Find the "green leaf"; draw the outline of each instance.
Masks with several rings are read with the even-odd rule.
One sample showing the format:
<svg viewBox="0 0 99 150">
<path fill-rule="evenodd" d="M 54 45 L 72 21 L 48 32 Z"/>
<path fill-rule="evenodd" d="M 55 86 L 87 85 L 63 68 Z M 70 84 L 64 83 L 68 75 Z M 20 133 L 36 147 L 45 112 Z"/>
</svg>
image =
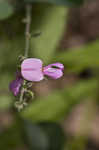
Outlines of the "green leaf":
<svg viewBox="0 0 99 150">
<path fill-rule="evenodd" d="M 12 104 L 12 97 L 8 95 L 0 95 L 0 111 L 4 110 L 3 111 L 6 109 L 11 108 Z"/>
<path fill-rule="evenodd" d="M 26 142 L 24 143 L 28 143 L 28 144 L 31 148 L 31 150 L 61 150 L 63 146 L 65 138 L 64 135 L 63 131 L 61 127 L 61 126 L 56 123 L 43 122 L 39 124 L 33 124 L 32 122 L 25 120 L 24 125 L 26 138 Z"/>
<path fill-rule="evenodd" d="M 25 136 L 26 142 L 24 143 L 28 144 L 29 148 L 29 149 L 34 150 L 32 149 L 37 150 L 48 150 L 49 148 L 49 140 L 48 135 L 44 132 L 45 131 L 41 129 L 43 128 L 39 128 L 41 127 L 35 124 L 31 124 L 33 123 L 27 121 L 26 119 L 24 122 L 24 126 Z"/>
<path fill-rule="evenodd" d="M 0 142 L 1 140 L 0 144 L 0 148 L 6 150 L 8 150 L 13 149 L 13 150 L 18 148 L 18 147 L 23 145 L 24 143 L 22 135 L 22 129 L 20 125 L 17 121 L 14 121 L 13 125 L 11 125 L 11 127 L 3 131 L 3 133 L 1 130 L 0 137 Z"/>
<path fill-rule="evenodd" d="M 96 41 L 96 42 L 89 44 L 79 48 L 74 49 L 70 49 L 65 52 L 57 54 L 55 58 L 54 56 L 54 61 L 59 61 L 66 65 L 67 72 L 68 71 L 75 72 L 79 72 L 83 70 L 84 69 L 96 67 L 99 67 L 99 41 Z"/>
<path fill-rule="evenodd" d="M 2 74 L 1 72 L 0 81 L 0 86 L 1 84 L 0 89 L 0 111 L 2 111 L 2 110 L 10 108 L 12 105 L 12 99 L 11 94 L 9 90 L 9 84 L 11 80 L 11 76 L 8 74 L 7 73 L 2 75 Z"/>
<path fill-rule="evenodd" d="M 34 38 L 31 39 L 31 46 L 32 54 L 34 54 L 34 56 L 40 58 L 41 60 L 42 58 L 44 62 L 48 62 L 54 55 L 56 48 L 57 47 L 62 35 L 63 34 L 66 20 L 67 9 L 64 7 L 55 6 L 49 5 L 41 5 L 37 8 L 39 9 L 35 9 L 33 15 L 34 13 L 33 20 L 32 33 L 38 31 L 36 32 L 40 31 L 41 33 L 42 34 L 38 37 Z M 39 16 L 38 14 L 39 11 Z"/>
<path fill-rule="evenodd" d="M 28 119 L 34 122 L 49 121 L 56 121 L 64 118 L 68 112 L 69 111 L 71 110 L 72 106 L 78 103 L 85 98 L 89 97 L 95 94 L 96 87 L 97 85 L 97 81 L 93 80 L 85 82 L 83 81 L 77 84 L 70 88 L 64 89 L 63 91 L 59 91 L 55 92 L 50 95 L 46 97 L 39 98 L 33 103 L 24 111 L 22 112 L 22 116 L 26 119 Z"/>
<path fill-rule="evenodd" d="M 10 17 L 13 13 L 14 10 L 11 4 L 4 0 L 1 0 L 0 3 L 0 20 L 6 19 L 6 18 Z"/>
<path fill-rule="evenodd" d="M 54 4 L 67 5 L 77 5 L 82 4 L 84 0 L 24 0 L 24 2 L 28 2 L 32 3 L 37 2 L 45 2 Z"/>
</svg>

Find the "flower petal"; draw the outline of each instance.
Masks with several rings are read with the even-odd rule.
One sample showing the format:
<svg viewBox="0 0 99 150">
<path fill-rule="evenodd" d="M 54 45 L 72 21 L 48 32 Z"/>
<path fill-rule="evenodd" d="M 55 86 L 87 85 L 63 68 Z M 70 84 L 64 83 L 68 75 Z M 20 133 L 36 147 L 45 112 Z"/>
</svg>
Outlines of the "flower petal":
<svg viewBox="0 0 99 150">
<path fill-rule="evenodd" d="M 30 71 L 26 71 L 22 70 L 21 72 L 24 79 L 28 80 L 29 81 L 38 81 L 43 80 L 44 77 L 42 71 L 38 70 Z"/>
<path fill-rule="evenodd" d="M 58 69 L 64 70 L 64 65 L 58 62 L 56 63 L 54 63 L 47 66 L 50 67 L 57 67 L 57 69 L 60 68 Z"/>
<path fill-rule="evenodd" d="M 46 75 L 54 79 L 57 79 L 63 76 L 63 73 L 61 69 L 51 68 L 47 66 L 43 68 L 45 69 L 43 71 L 44 75 Z"/>
<path fill-rule="evenodd" d="M 21 65 L 21 69 L 25 69 L 27 68 L 30 69 L 28 68 L 33 69 L 38 69 L 42 68 L 42 64 L 43 64 L 41 60 L 40 59 L 32 58 L 27 58 L 29 59 L 25 59 L 22 63 Z"/>
<path fill-rule="evenodd" d="M 38 81 L 43 80 L 44 76 L 43 77 L 42 66 L 42 61 L 40 59 L 32 58 L 28 58 L 30 59 L 26 59 L 22 62 L 21 67 L 21 73 L 24 79 L 28 80 L 29 81 Z"/>
<path fill-rule="evenodd" d="M 16 96 L 19 94 L 20 90 L 23 80 L 22 78 L 16 78 L 18 79 L 14 80 L 11 82 L 9 87 L 13 94 Z"/>
</svg>

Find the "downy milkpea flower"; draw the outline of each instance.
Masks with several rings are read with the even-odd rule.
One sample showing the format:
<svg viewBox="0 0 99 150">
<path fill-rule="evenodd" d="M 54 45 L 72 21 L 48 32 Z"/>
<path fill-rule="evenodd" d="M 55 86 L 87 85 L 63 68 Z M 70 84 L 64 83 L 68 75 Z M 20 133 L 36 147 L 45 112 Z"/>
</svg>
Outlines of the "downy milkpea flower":
<svg viewBox="0 0 99 150">
<path fill-rule="evenodd" d="M 21 67 L 21 74 L 24 79 L 30 81 L 39 81 L 44 79 L 44 75 L 48 76 L 54 79 L 58 79 L 59 78 L 63 75 L 63 71 L 64 67 L 63 64 L 59 63 L 50 64 L 50 65 L 43 67 L 43 62 L 39 59 L 33 58 L 29 58 L 27 59 L 26 59 L 22 62 Z"/>
<path fill-rule="evenodd" d="M 19 77 L 16 77 L 16 80 L 12 81 L 12 83 L 10 85 L 10 89 L 16 97 L 19 94 L 21 85 L 22 85 L 22 80 L 24 79 L 28 81 L 35 82 L 36 82 L 40 81 L 44 79 L 44 76 L 47 76 L 52 78 L 53 79 L 57 79 L 63 76 L 64 65 L 58 62 L 53 64 L 49 64 L 48 66 L 43 67 L 43 63 L 40 59 L 34 58 L 30 58 L 26 59 L 22 62 L 21 67 L 21 75 L 20 79 Z"/>
</svg>

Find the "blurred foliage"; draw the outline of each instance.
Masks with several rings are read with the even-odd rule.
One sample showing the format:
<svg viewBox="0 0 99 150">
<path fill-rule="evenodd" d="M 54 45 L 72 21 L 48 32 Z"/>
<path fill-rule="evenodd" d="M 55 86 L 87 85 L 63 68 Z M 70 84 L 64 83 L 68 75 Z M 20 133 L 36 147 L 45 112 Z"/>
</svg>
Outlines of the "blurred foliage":
<svg viewBox="0 0 99 150">
<path fill-rule="evenodd" d="M 46 2 L 54 4 L 69 5 L 75 5 L 73 4 L 77 5 L 82 4 L 84 0 L 25 0 L 23 1 L 27 3 L 28 2 L 32 3 L 37 2 Z"/>
<path fill-rule="evenodd" d="M 22 115 L 23 117 L 33 121 L 34 123 L 35 121 L 37 122 L 39 121 L 40 123 L 43 119 L 43 121 L 54 121 L 52 122 L 58 121 L 64 118 L 69 111 L 71 110 L 73 105 L 80 103 L 80 100 L 83 100 L 84 98 L 93 97 L 95 96 L 95 93 L 97 85 L 97 80 L 91 80 L 87 81 L 83 81 L 79 83 L 78 83 L 72 87 L 57 91 L 44 98 L 44 97 L 38 99 L 29 106 L 26 110 L 22 112 Z"/>
<path fill-rule="evenodd" d="M 67 71 L 74 72 L 76 73 L 79 72 L 83 71 L 84 69 L 91 68 L 98 68 L 99 64 L 98 58 L 99 56 L 99 41 L 97 41 L 92 43 L 91 43 L 87 45 L 83 46 L 79 48 L 69 49 L 67 51 L 60 54 L 60 53 L 55 56 L 54 59 L 55 61 L 59 61 L 66 65 L 67 69 Z"/>
<path fill-rule="evenodd" d="M 22 131 L 19 125 L 18 121 L 15 121 L 12 126 L 4 131 L 3 130 L 0 134 L 0 149 L 9 150 L 13 149 L 14 150 L 16 148 L 17 148 L 18 145 L 20 145 L 24 144 L 24 142 L 22 138 L 23 138 L 22 135 Z"/>
<path fill-rule="evenodd" d="M 1 0 L 0 3 L 0 20 L 3 19 L 7 18 L 13 14 L 13 8 L 7 1 Z M 6 11 L 5 12 L 5 10 L 6 10 Z"/>
<path fill-rule="evenodd" d="M 15 11 L 21 8 L 23 8 L 24 5 L 28 3 L 34 4 L 35 2 L 37 3 L 39 3 L 44 2 L 42 3 L 46 2 L 44 3 L 55 4 L 65 5 L 69 6 L 68 5 L 72 6 L 73 5 L 77 5 L 82 4 L 84 0 L 21 0 L 23 1 L 17 0 L 1 0 L 0 3 L 0 20 L 6 19 L 7 18 L 11 16 L 18 11 Z"/>
<path fill-rule="evenodd" d="M 25 120 L 24 124 L 26 125 L 24 126 L 25 132 L 25 138 L 26 136 L 25 140 L 28 145 L 29 146 L 31 150 L 35 149 L 36 150 L 60 150 L 64 145 L 64 143 L 65 137 L 62 129 L 61 126 L 55 123 L 53 123 L 43 122 L 38 124 L 34 124 L 29 121 Z"/>
<path fill-rule="evenodd" d="M 6 109 L 12 108 L 14 100 L 8 89 L 9 84 L 12 79 L 14 79 L 18 58 L 19 55 L 24 54 L 25 36 L 24 37 L 25 26 L 22 22 L 25 16 L 25 4 L 29 2 L 33 3 L 32 19 L 31 30 L 31 35 L 41 32 L 40 36 L 35 38 L 32 36 L 30 41 L 31 49 L 29 56 L 41 58 L 44 62 L 46 64 L 58 61 L 63 63 L 68 73 L 79 74 L 85 69 L 90 68 L 94 74 L 98 75 L 99 57 L 99 41 L 74 49 L 70 49 L 62 51 L 56 52 L 57 49 L 67 23 L 68 14 L 68 10 L 67 6 L 71 4 L 81 4 L 84 0 L 46 0 L 46 4 L 44 0 L 36 0 L 38 1 L 30 0 L 1 0 L 0 3 L 0 80 L 1 78 L 0 87 L 0 111 L 4 111 Z M 60 127 L 55 124 L 55 126 L 49 122 L 59 122 L 64 119 L 76 104 L 80 103 L 82 101 L 90 98 L 95 100 L 97 96 L 98 86 L 98 80 L 94 77 L 89 80 L 78 81 L 70 87 L 66 87 L 60 90 L 55 90 L 47 96 L 38 97 L 22 112 L 18 115 L 23 119 L 19 122 L 15 121 L 12 126 L 4 131 L 0 132 L 0 149 L 8 150 L 13 149 L 13 150 L 19 145 L 24 144 L 24 141 L 27 141 L 31 149 L 37 148 L 37 150 L 41 149 L 46 150 L 55 150 L 62 149 L 60 144 L 63 144 L 63 139 L 61 142 L 61 139 L 64 135 L 60 133 Z M 53 137 L 59 141 L 55 148 L 53 142 Z M 54 4 L 61 4 L 64 6 L 56 5 L 51 5 Z M 22 137 L 24 130 L 25 139 Z M 40 124 L 41 122 L 47 123 L 49 124 Z M 14 112 L 13 115 L 17 115 Z M 39 140 L 39 145 L 41 146 L 37 145 Z M 32 124 L 35 122 L 37 124 Z"/>
<path fill-rule="evenodd" d="M 36 15 L 34 16 L 32 30 L 31 32 L 34 33 L 40 31 L 41 33 L 41 35 L 39 37 L 35 38 L 31 38 L 31 55 L 35 54 L 34 55 L 34 56 L 40 58 L 46 63 L 51 60 L 54 55 L 56 48 L 58 45 L 57 43 L 59 42 L 64 30 L 65 24 L 65 20 L 67 13 L 68 9 L 67 9 L 64 7 L 55 6 L 49 5 L 44 5 L 46 6 L 41 6 L 33 11 Z M 38 14 L 39 12 L 39 16 Z M 40 23 L 40 27 L 39 25 Z M 42 51 L 42 55 L 41 53 Z"/>
</svg>

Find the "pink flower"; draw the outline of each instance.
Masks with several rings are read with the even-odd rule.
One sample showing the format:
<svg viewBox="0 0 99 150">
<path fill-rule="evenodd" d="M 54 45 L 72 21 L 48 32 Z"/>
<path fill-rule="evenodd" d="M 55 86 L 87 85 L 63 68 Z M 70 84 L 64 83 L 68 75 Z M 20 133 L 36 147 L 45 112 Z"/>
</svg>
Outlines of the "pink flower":
<svg viewBox="0 0 99 150">
<path fill-rule="evenodd" d="M 30 81 L 38 81 L 43 80 L 45 75 L 50 77 L 54 79 L 57 79 L 63 76 L 63 71 L 64 67 L 63 64 L 59 63 L 50 64 L 50 65 L 43 67 L 43 64 L 41 60 L 39 59 L 33 58 L 29 58 L 27 59 L 26 59 L 22 62 L 21 67 L 21 74 L 24 79 Z"/>
<path fill-rule="evenodd" d="M 63 77 L 63 71 L 64 67 L 63 64 L 59 63 L 50 64 L 50 65 L 43 67 L 43 64 L 41 60 L 39 59 L 33 58 L 30 58 L 26 59 L 22 62 L 21 67 L 21 73 L 19 72 L 16 73 L 16 79 L 11 82 L 10 85 L 10 89 L 15 96 L 16 96 L 20 93 L 20 89 L 22 85 L 23 81 L 23 78 L 28 81 L 33 81 L 31 82 L 39 81 L 43 80 L 45 75 L 54 79 L 57 79 L 61 77 L 62 75 Z"/>
</svg>

